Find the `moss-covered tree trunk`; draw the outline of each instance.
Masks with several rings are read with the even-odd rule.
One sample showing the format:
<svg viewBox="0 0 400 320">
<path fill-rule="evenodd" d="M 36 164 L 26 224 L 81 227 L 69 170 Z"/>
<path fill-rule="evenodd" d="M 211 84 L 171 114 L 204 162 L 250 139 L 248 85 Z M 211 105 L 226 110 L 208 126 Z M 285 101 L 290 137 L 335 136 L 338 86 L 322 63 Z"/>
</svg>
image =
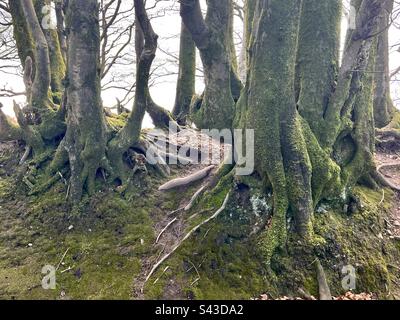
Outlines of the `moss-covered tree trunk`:
<svg viewBox="0 0 400 320">
<path fill-rule="evenodd" d="M 71 200 L 78 202 L 81 198 L 83 188 L 85 184 L 89 193 L 93 192 L 96 173 L 105 155 L 106 140 L 105 133 L 106 129 L 100 94 L 100 73 L 99 62 L 100 42 L 98 4 L 96 0 L 70 0 L 67 13 L 68 47 L 68 70 L 67 75 L 68 79 L 67 94 L 68 99 L 67 112 L 67 130 L 65 140 L 65 147 L 68 151 L 71 176 Z"/>
<path fill-rule="evenodd" d="M 179 60 L 179 69 L 175 102 L 172 114 L 180 124 L 185 124 L 190 111 L 190 107 L 191 101 L 195 93 L 196 62 L 196 47 L 190 32 L 182 21 L 181 26 Z"/>
<path fill-rule="evenodd" d="M 51 0 L 36 0 L 33 1 L 36 17 L 47 42 L 50 62 L 49 69 L 50 67 L 52 97 L 56 104 L 60 104 L 61 96 L 64 89 L 62 85 L 62 81 L 65 75 L 65 65 L 60 46 L 57 30 L 54 26 L 50 24 L 50 12 L 43 9 L 44 8 L 50 9 Z M 10 8 L 14 30 L 14 34 L 20 59 L 23 67 L 25 66 L 25 63 L 28 56 L 34 59 L 35 52 L 37 52 L 37 43 L 31 28 L 29 25 L 23 10 L 23 5 L 27 2 L 20 0 L 10 1 Z M 33 64 L 32 77 L 34 77 L 36 72 L 36 64 Z M 47 12 L 47 16 L 43 15 Z"/>
<path fill-rule="evenodd" d="M 14 38 L 15 39 L 19 57 L 23 67 L 25 66 L 25 62 L 28 56 L 33 57 L 34 43 L 32 36 L 28 28 L 26 19 L 25 19 L 22 5 L 21 0 L 9 0 L 10 11 L 12 18 Z"/>
<path fill-rule="evenodd" d="M 376 58 L 375 69 L 375 80 L 374 103 L 374 118 L 376 127 L 380 128 L 384 127 L 390 123 L 394 109 L 393 103 L 390 92 L 390 80 L 389 57 L 389 27 L 391 22 L 390 19 L 393 9 L 393 1 L 388 1 L 382 13 L 379 21 L 378 30 L 379 34 L 377 38 Z"/>
<path fill-rule="evenodd" d="M 372 107 L 373 83 L 373 68 L 375 61 L 374 38 L 378 25 L 378 18 L 384 8 L 385 1 L 365 0 L 359 3 L 356 29 L 349 32 L 341 68 L 338 64 L 340 33 L 341 4 L 336 1 L 324 0 L 316 1 L 310 0 L 298 1 L 258 0 L 255 5 L 253 23 L 248 25 L 251 32 L 248 48 L 248 69 L 246 85 L 238 102 L 235 124 L 240 127 L 255 130 L 255 154 L 256 170 L 265 182 L 266 187 L 272 189 L 274 198 L 274 212 L 272 224 L 263 240 L 267 262 L 275 250 L 285 242 L 288 216 L 294 216 L 295 228 L 302 239 L 309 243 L 313 238 L 312 218 L 315 207 L 323 199 L 344 201 L 357 181 L 373 184 L 374 168 L 373 158 L 374 126 Z"/>
<path fill-rule="evenodd" d="M 311 218 L 313 208 L 311 186 L 311 166 L 302 132 L 301 124 L 296 108 L 295 91 L 294 84 L 297 46 L 301 7 L 299 1 L 259 1 L 254 18 L 254 27 L 253 40 L 250 45 L 251 55 L 249 74 L 247 80 L 247 87 L 251 88 L 246 104 L 245 123 L 246 127 L 255 130 L 256 167 L 258 172 L 271 183 L 274 194 L 274 214 L 272 226 L 265 241 L 267 260 L 272 254 L 274 249 L 284 243 L 286 236 L 286 215 L 289 208 L 293 213 L 297 223 L 297 229 L 302 236 L 308 237 L 311 230 Z"/>
<path fill-rule="evenodd" d="M 112 176 L 113 179 L 120 179 L 124 185 L 128 182 L 129 175 L 126 171 L 126 167 L 123 161 L 123 155 L 129 148 L 133 147 L 139 143 L 143 118 L 144 118 L 148 103 L 148 86 L 151 67 L 154 60 L 157 48 L 158 36 L 154 31 L 146 12 L 144 5 L 143 0 L 135 0 L 135 14 L 144 38 L 144 44 L 141 51 L 137 52 L 138 58 L 136 74 L 136 88 L 134 104 L 132 111 L 125 126 L 118 133 L 109 143 L 107 153 L 113 171 Z"/>
<path fill-rule="evenodd" d="M 64 90 L 62 83 L 63 78 L 64 79 L 66 70 L 65 63 L 64 59 L 62 55 L 61 46 L 57 29 L 57 23 L 52 21 L 51 10 L 51 0 L 35 0 L 35 11 L 38 19 L 41 25 L 43 33 L 47 41 L 49 50 L 50 65 L 51 75 L 51 89 L 56 103 L 60 104 L 61 97 Z"/>
<path fill-rule="evenodd" d="M 231 0 L 212 0 L 208 1 L 208 7 L 206 17 L 204 20 L 202 13 L 199 0 L 181 1 L 181 15 L 184 23 L 190 32 L 195 43 L 200 52 L 204 68 L 205 84 L 205 90 L 200 102 L 194 103 L 191 111 L 192 115 L 192 119 L 197 126 L 203 128 L 214 128 L 218 129 L 227 128 L 231 128 L 234 117 L 235 106 L 235 102 L 238 98 L 242 87 L 237 75 L 233 72 L 234 68 L 232 61 L 232 43 L 231 38 L 232 4 Z"/>
<path fill-rule="evenodd" d="M 340 1 L 324 0 L 304 0 L 302 4 L 302 11 L 299 35 L 299 46 L 297 54 L 296 95 L 299 113 L 309 124 L 313 132 L 319 140 L 325 130 L 324 123 L 324 114 L 327 108 L 332 93 L 335 88 L 335 84 L 339 67 L 339 54 L 342 5 Z"/>
<path fill-rule="evenodd" d="M 147 85 L 146 94 L 146 100 L 147 98 L 146 106 L 146 110 L 150 116 L 152 120 L 154 125 L 159 128 L 169 128 L 169 123 L 174 121 L 172 115 L 165 109 L 153 101 L 151 94 L 149 89 Z M 135 40 L 136 62 L 136 68 L 138 73 L 140 61 L 140 57 L 143 51 L 145 42 L 144 35 L 137 17 L 136 16 L 135 23 Z"/>
<path fill-rule="evenodd" d="M 63 110 L 57 107 L 53 102 L 50 89 L 51 79 L 51 72 L 49 50 L 49 46 L 44 35 L 33 4 L 32 0 L 21 0 L 13 2 L 12 13 L 12 17 L 15 25 L 14 34 L 21 59 L 24 59 L 23 63 L 25 71 L 24 76 L 24 81 L 26 86 L 28 107 L 22 112 L 16 104 L 14 107 L 19 125 L 24 133 L 25 141 L 38 153 L 43 152 L 45 142 L 40 140 L 51 140 L 63 134 L 65 131 Z"/>
<path fill-rule="evenodd" d="M 57 29 L 58 37 L 60 44 L 61 52 L 65 63 L 67 60 L 67 45 L 65 33 L 65 18 L 64 11 L 65 7 L 64 0 L 56 0 L 55 3 L 56 20 L 57 24 Z"/>
</svg>

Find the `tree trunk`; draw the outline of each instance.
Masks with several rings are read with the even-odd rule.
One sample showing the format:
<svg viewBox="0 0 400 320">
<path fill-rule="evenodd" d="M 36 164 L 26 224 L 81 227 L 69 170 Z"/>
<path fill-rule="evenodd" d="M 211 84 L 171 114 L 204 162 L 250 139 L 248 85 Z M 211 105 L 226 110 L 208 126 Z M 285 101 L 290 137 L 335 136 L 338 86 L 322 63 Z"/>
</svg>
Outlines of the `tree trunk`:
<svg viewBox="0 0 400 320">
<path fill-rule="evenodd" d="M 189 114 L 191 101 L 195 93 L 196 62 L 196 46 L 188 29 L 187 29 L 182 20 L 181 27 L 179 61 L 179 69 L 176 93 L 176 99 L 172 113 L 179 124 L 186 124 L 186 120 Z"/>
<path fill-rule="evenodd" d="M 312 217 L 315 206 L 323 199 L 339 199 L 360 180 L 370 180 L 374 167 L 372 159 L 374 132 L 372 112 L 373 66 L 375 61 L 373 36 L 377 29 L 377 19 L 383 8 L 382 1 L 366 0 L 360 5 L 356 29 L 349 35 L 342 65 L 336 77 L 338 61 L 339 29 L 341 12 L 339 3 L 332 1 L 322 1 L 304 0 L 302 9 L 299 1 L 258 0 L 256 4 L 249 47 L 249 61 L 247 81 L 237 106 L 236 124 L 240 127 L 255 130 L 255 156 L 256 170 L 267 186 L 272 188 L 274 199 L 274 213 L 272 223 L 263 242 L 267 263 L 275 250 L 285 242 L 287 228 L 286 223 L 287 216 L 293 215 L 298 235 L 306 242 L 313 239 Z"/>
<path fill-rule="evenodd" d="M 246 84 L 247 71 L 249 64 L 249 53 L 248 53 L 252 32 L 256 1 L 252 1 L 244 0 L 244 10 L 243 33 L 243 37 L 239 63 L 239 69 L 240 79 Z"/>
<path fill-rule="evenodd" d="M 230 25 L 232 18 L 232 4 L 231 0 L 209 0 L 206 18 L 203 18 L 200 6 L 199 0 L 189 0 L 181 2 L 181 15 L 184 23 L 190 32 L 195 43 L 200 52 L 204 68 L 205 82 L 205 89 L 201 103 L 197 103 L 192 106 L 191 115 L 192 119 L 197 126 L 201 128 L 211 128 L 216 129 L 231 128 L 234 118 L 235 102 L 239 97 L 242 86 L 235 72 L 233 72 L 231 39 L 230 32 L 232 29 Z"/>
<path fill-rule="evenodd" d="M 146 106 L 146 110 L 150 116 L 152 120 L 155 127 L 162 128 L 169 128 L 169 123 L 174 121 L 174 120 L 169 112 L 160 106 L 155 103 L 151 96 L 150 91 L 147 84 L 146 93 L 146 100 L 147 98 Z M 136 58 L 137 64 L 136 62 L 137 71 L 138 73 L 140 61 L 140 57 L 144 49 L 144 41 L 145 43 L 144 35 L 137 17 L 136 16 L 135 29 L 135 42 Z"/>
<path fill-rule="evenodd" d="M 300 10 L 300 1 L 284 1 L 273 0 L 271 1 L 259 1 L 254 20 L 254 26 L 253 41 L 250 45 L 252 54 L 249 75 L 247 79 L 248 85 L 251 90 L 247 99 L 246 127 L 255 129 L 256 168 L 261 175 L 268 178 L 274 193 L 274 215 L 272 225 L 265 242 L 266 258 L 268 261 L 277 246 L 281 246 L 284 242 L 286 237 L 286 213 L 290 207 L 296 219 L 298 232 L 307 238 L 311 230 L 311 219 L 313 207 L 311 187 L 311 165 L 296 108 L 294 81 Z"/>
<path fill-rule="evenodd" d="M 66 69 L 64 60 L 62 54 L 60 42 L 56 26 L 56 23 L 51 21 L 51 0 L 35 0 L 35 8 L 36 14 L 41 25 L 43 33 L 47 41 L 49 50 L 50 65 L 51 75 L 51 89 L 55 98 L 57 104 L 61 104 L 61 99 L 62 93 L 64 89 L 62 83 L 65 76 Z M 45 7 L 48 10 L 44 10 Z"/>
<path fill-rule="evenodd" d="M 85 186 L 90 195 L 94 190 L 94 184 L 97 170 L 101 165 L 105 157 L 106 138 L 105 133 L 106 129 L 100 94 L 100 72 L 99 61 L 100 39 L 98 8 L 97 0 L 70 0 L 67 13 L 68 47 L 68 78 L 67 95 L 68 99 L 67 110 L 67 131 L 65 139 L 65 147 L 68 151 L 71 174 L 70 198 L 73 203 L 81 199 L 83 188 Z"/>
<path fill-rule="evenodd" d="M 114 179 L 119 178 L 124 185 L 128 180 L 123 160 L 123 155 L 129 148 L 134 146 L 139 142 L 142 122 L 147 108 L 148 98 L 148 88 L 151 66 L 154 60 L 157 48 L 158 35 L 154 31 L 146 12 L 144 5 L 143 0 L 135 0 L 135 14 L 140 27 L 143 33 L 144 39 L 144 45 L 140 55 L 138 54 L 139 59 L 137 64 L 136 77 L 136 91 L 133 109 L 124 128 L 118 132 L 115 138 L 109 143 L 107 155 L 110 160 L 113 172 L 112 176 Z"/>
<path fill-rule="evenodd" d="M 30 32 L 28 28 L 27 22 L 25 18 L 21 0 L 9 0 L 10 14 L 11 12 L 13 27 L 14 37 L 16 44 L 20 60 L 23 67 L 25 66 L 25 62 L 28 56 L 33 57 L 34 45 L 34 41 Z M 34 76 L 35 72 L 33 69 L 32 75 Z"/>
<path fill-rule="evenodd" d="M 324 0 L 304 0 L 302 4 L 302 12 L 299 36 L 299 46 L 297 54 L 296 93 L 298 108 L 300 114 L 309 124 L 313 132 L 320 141 L 322 135 L 325 128 L 323 123 L 325 110 L 327 109 L 330 97 L 335 88 L 335 83 L 337 76 L 339 64 L 340 30 L 342 13 L 340 1 Z"/>
<path fill-rule="evenodd" d="M 63 58 L 63 59 L 66 64 L 67 58 L 67 45 L 65 33 L 65 28 L 64 24 L 65 22 L 64 15 L 64 11 L 65 7 L 64 0 L 58 0 L 56 1 L 55 2 L 55 9 L 56 13 L 57 29 L 58 37 L 60 44 L 61 51 Z"/>
<path fill-rule="evenodd" d="M 64 116 L 63 110 L 56 107 L 50 97 L 51 71 L 49 53 L 49 47 L 46 39 L 43 33 L 33 5 L 32 0 L 21 0 L 22 7 L 26 22 L 27 34 L 30 35 L 34 44 L 32 57 L 27 55 L 25 62 L 32 64 L 32 72 L 25 71 L 25 76 L 32 79 L 25 79 L 25 84 L 29 84 L 26 89 L 28 93 L 28 103 L 29 107 L 27 111 L 33 115 L 33 122 L 37 127 L 29 130 L 38 130 L 42 138 L 46 140 L 51 140 L 65 133 Z M 33 123 L 24 123 L 20 122 L 20 126 L 26 126 Z M 20 116 L 16 119 L 22 119 Z"/>
<path fill-rule="evenodd" d="M 393 8 L 393 1 L 388 1 L 387 5 L 380 18 L 378 26 L 378 30 L 379 34 L 377 40 L 375 72 L 375 81 L 374 104 L 374 118 L 376 127 L 382 128 L 389 124 L 391 120 L 394 108 L 390 92 L 390 80 L 389 57 L 389 30 L 390 18 Z"/>
</svg>

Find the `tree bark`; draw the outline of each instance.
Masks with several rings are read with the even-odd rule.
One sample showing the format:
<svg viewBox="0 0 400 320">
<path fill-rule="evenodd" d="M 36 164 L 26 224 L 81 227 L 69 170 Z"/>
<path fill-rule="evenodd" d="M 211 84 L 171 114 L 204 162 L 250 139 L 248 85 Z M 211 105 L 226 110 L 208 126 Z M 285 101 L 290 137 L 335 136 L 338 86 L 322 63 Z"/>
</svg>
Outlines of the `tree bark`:
<svg viewBox="0 0 400 320">
<path fill-rule="evenodd" d="M 103 163 L 105 158 L 106 139 L 105 134 L 106 129 L 100 94 L 100 69 L 99 65 L 100 37 L 98 12 L 99 10 L 97 0 L 70 0 L 67 12 L 68 50 L 68 78 L 67 95 L 68 99 L 67 110 L 67 130 L 65 140 L 65 147 L 68 152 L 71 178 L 70 201 L 75 202 L 80 201 L 85 185 L 89 194 L 93 193 L 96 173 Z"/>
<path fill-rule="evenodd" d="M 218 129 L 231 128 L 233 123 L 235 107 L 235 102 L 239 97 L 242 86 L 235 72 L 232 63 L 232 52 L 230 31 L 233 29 L 230 26 L 232 15 L 231 9 L 232 5 L 231 0 L 209 0 L 206 18 L 204 20 L 201 10 L 199 0 L 185 0 L 181 2 L 181 16 L 185 25 L 192 35 L 192 37 L 200 53 L 204 68 L 205 82 L 206 87 L 203 95 L 201 103 L 197 103 L 192 106 L 191 115 L 192 120 L 198 127 Z"/>
<path fill-rule="evenodd" d="M 179 61 L 179 69 L 176 93 L 176 99 L 172 113 L 179 124 L 186 124 L 186 120 L 189 114 L 191 101 L 195 93 L 196 62 L 196 46 L 189 31 L 182 21 L 181 26 Z"/>
<path fill-rule="evenodd" d="M 113 171 L 113 178 L 119 178 L 124 185 L 128 179 L 123 161 L 123 155 L 129 148 L 134 146 L 139 142 L 142 122 L 147 108 L 148 98 L 148 85 L 151 66 L 154 60 L 157 48 L 158 35 L 154 31 L 146 12 L 144 5 L 143 0 L 135 0 L 135 14 L 144 36 L 144 45 L 138 60 L 136 75 L 136 91 L 133 109 L 124 128 L 110 141 L 107 154 L 110 160 Z"/>
<path fill-rule="evenodd" d="M 330 97 L 335 88 L 335 83 L 339 67 L 340 28 L 341 26 L 342 8 L 340 1 L 325 0 L 304 0 L 302 3 L 302 11 L 299 35 L 299 46 L 297 54 L 296 93 L 298 108 L 300 114 L 309 124 L 313 132 L 319 141 L 325 129 L 323 122 L 325 110 L 327 109 Z"/>
<path fill-rule="evenodd" d="M 147 98 L 146 106 L 146 110 L 150 116 L 152 120 L 155 127 L 161 128 L 165 128 L 165 129 L 169 128 L 169 123 L 174 121 L 172 115 L 166 110 L 162 107 L 155 103 L 151 96 L 150 91 L 147 84 L 146 93 L 146 100 Z M 144 49 L 144 41 L 145 43 L 144 35 L 137 17 L 136 16 L 135 29 L 135 42 L 136 58 L 137 64 L 136 62 L 137 71 L 138 73 L 140 61 L 140 57 Z"/>
<path fill-rule="evenodd" d="M 35 0 L 35 11 L 48 45 L 50 62 L 51 80 L 50 86 L 54 96 L 56 104 L 61 104 L 61 99 L 62 93 L 64 89 L 62 82 L 65 76 L 66 71 L 65 62 L 62 55 L 61 47 L 56 25 L 54 21 L 54 26 L 49 23 L 53 23 L 51 20 L 51 11 L 44 11 L 45 7 L 49 9 L 51 8 L 51 0 Z M 45 13 L 48 16 L 44 16 Z"/>
<path fill-rule="evenodd" d="M 375 73 L 374 109 L 374 118 L 376 127 L 381 128 L 385 127 L 390 123 L 394 109 L 393 103 L 390 92 L 390 80 L 389 57 L 389 32 L 390 18 L 393 8 L 393 0 L 388 1 L 383 11 L 378 24 L 378 30 L 379 34 L 377 39 L 376 60 L 374 73 Z"/>
<path fill-rule="evenodd" d="M 286 238 L 286 214 L 290 206 L 294 214 L 298 232 L 303 236 L 307 238 L 311 230 L 311 219 L 313 207 L 311 187 L 311 165 L 296 108 L 294 81 L 300 10 L 300 1 L 259 1 L 254 20 L 254 27 L 253 40 L 250 45 L 252 54 L 249 75 L 247 79 L 248 87 L 252 89 L 247 98 L 246 128 L 255 129 L 256 169 L 262 176 L 267 177 L 272 186 L 274 197 L 274 214 L 271 228 L 267 235 L 265 242 L 266 261 L 270 259 L 276 247 L 281 246 Z"/>
</svg>

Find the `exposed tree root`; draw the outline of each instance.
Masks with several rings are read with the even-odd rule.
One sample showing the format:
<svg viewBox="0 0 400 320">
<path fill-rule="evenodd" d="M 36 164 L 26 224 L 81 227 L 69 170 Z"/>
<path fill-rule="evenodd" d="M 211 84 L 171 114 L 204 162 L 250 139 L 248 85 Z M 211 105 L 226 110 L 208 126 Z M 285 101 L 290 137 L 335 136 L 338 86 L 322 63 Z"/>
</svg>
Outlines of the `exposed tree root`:
<svg viewBox="0 0 400 320">
<path fill-rule="evenodd" d="M 186 177 L 174 179 L 170 181 L 159 187 L 158 191 L 167 191 L 180 187 L 188 186 L 194 183 L 207 177 L 211 170 L 215 168 L 215 167 L 216 166 L 212 165 L 206 168 Z"/>
<path fill-rule="evenodd" d="M 387 179 L 381 171 L 382 169 L 387 168 L 400 167 L 400 164 L 398 163 L 392 163 L 388 164 L 383 164 L 379 166 L 378 167 L 375 173 L 373 173 L 373 177 L 381 184 L 384 186 L 390 187 L 392 189 L 396 191 L 400 191 L 400 186 L 397 185 L 393 183 L 388 179 Z"/>
<path fill-rule="evenodd" d="M 176 217 L 168 223 L 162 230 L 159 234 L 155 242 L 157 244 L 159 241 L 161 237 L 169 227 L 177 221 L 178 221 L 178 218 Z"/>
<path fill-rule="evenodd" d="M 376 136 L 383 138 L 391 138 L 400 139 L 400 131 L 393 129 L 376 129 Z"/>
<path fill-rule="evenodd" d="M 29 156 L 32 149 L 30 146 L 26 146 L 26 149 L 22 157 L 19 162 L 19 165 L 21 165 L 25 163 Z"/>
<path fill-rule="evenodd" d="M 146 137 L 144 139 L 156 149 L 158 154 L 162 156 L 164 159 L 168 158 L 174 162 L 184 164 L 184 165 L 193 163 L 193 159 L 190 158 L 172 154 L 165 151 L 166 149 L 167 143 L 163 146 Z M 176 148 L 176 150 L 178 150 L 178 146 L 171 146 Z M 169 142 L 168 145 L 170 145 Z"/>
<path fill-rule="evenodd" d="M 396 150 L 400 149 L 400 131 L 395 129 L 376 129 L 376 145 L 381 148 L 383 149 L 392 150 Z"/>
<path fill-rule="evenodd" d="M 143 284 L 141 291 L 143 293 L 145 285 L 154 273 L 159 267 L 159 266 L 169 258 L 182 244 L 185 240 L 186 240 L 195 232 L 201 227 L 219 216 L 225 209 L 230 197 L 230 192 L 229 190 L 222 205 L 214 214 L 205 220 L 201 223 L 190 230 L 179 242 L 172 250 L 161 258 L 152 268 L 146 277 L 146 278 Z"/>
<path fill-rule="evenodd" d="M 329 286 L 327 282 L 326 276 L 323 268 L 319 260 L 320 259 L 316 259 L 315 264 L 316 264 L 316 268 L 317 278 L 319 290 L 319 296 L 320 300 L 332 300 L 332 297 Z"/>
<path fill-rule="evenodd" d="M 190 201 L 184 209 L 184 211 L 189 211 L 195 204 L 198 198 L 203 194 L 207 187 L 208 186 L 202 186 L 192 197 Z"/>
</svg>

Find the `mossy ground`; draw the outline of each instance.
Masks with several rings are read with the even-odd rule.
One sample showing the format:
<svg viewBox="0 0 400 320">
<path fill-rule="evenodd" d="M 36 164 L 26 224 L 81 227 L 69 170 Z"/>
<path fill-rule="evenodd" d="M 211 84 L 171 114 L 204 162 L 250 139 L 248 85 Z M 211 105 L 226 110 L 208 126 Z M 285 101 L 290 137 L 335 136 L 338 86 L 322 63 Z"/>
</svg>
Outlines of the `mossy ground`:
<svg viewBox="0 0 400 320">
<path fill-rule="evenodd" d="M 399 270 L 395 266 L 399 266 L 400 244 L 387 238 L 385 232 L 385 219 L 389 214 L 392 198 L 390 191 L 386 192 L 385 201 L 381 204 L 382 192 L 356 187 L 353 194 L 360 200 L 361 209 L 349 215 L 331 204 L 324 204 L 323 213 L 316 213 L 314 219 L 315 232 L 318 239 L 323 238 L 313 250 L 297 245 L 297 239 L 289 239 L 286 249 L 275 253 L 269 269 L 263 262 L 259 244 L 271 220 L 271 197 L 260 191 L 259 184 L 243 183 L 226 178 L 190 212 L 184 214 L 183 234 L 215 212 L 221 205 L 228 191 L 232 189 L 229 204 L 225 211 L 190 237 L 158 270 L 145 285 L 144 298 L 193 299 L 249 299 L 265 292 L 275 297 L 282 295 L 298 295 L 298 287 L 317 296 L 317 283 L 313 262 L 317 256 L 325 269 L 333 294 L 343 293 L 341 267 L 352 264 L 357 270 L 356 291 L 374 292 L 381 298 L 394 298 L 393 294 L 399 294 Z M 142 262 L 156 260 L 160 250 L 153 245 L 157 234 L 155 226 L 169 212 L 178 208 L 183 199 L 189 199 L 198 186 L 160 196 L 156 190 L 160 181 L 152 177 L 142 177 L 122 196 L 115 188 L 103 186 L 92 198 L 83 200 L 80 215 L 72 215 L 65 201 L 66 187 L 61 181 L 44 195 L 28 197 L 15 168 L 22 150 L 11 148 L 0 153 L 0 297 L 8 299 L 132 299 L 135 279 L 150 268 Z M 42 268 L 46 265 L 58 266 L 65 251 L 65 257 L 56 274 L 57 290 L 45 290 L 41 288 Z"/>
</svg>

